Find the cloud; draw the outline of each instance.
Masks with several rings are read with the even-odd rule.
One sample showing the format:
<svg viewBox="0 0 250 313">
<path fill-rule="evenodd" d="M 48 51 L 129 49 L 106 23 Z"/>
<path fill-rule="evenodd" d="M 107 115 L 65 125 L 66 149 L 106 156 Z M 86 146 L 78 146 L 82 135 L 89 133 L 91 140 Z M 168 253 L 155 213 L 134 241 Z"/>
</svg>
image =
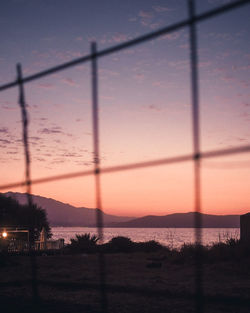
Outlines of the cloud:
<svg viewBox="0 0 250 313">
<path fill-rule="evenodd" d="M 249 88 L 250 85 L 250 81 L 248 80 L 240 80 L 239 82 L 242 87 L 245 88 Z"/>
<path fill-rule="evenodd" d="M 241 119 L 246 120 L 244 121 L 249 121 L 250 119 L 250 113 L 244 112 L 243 113 L 239 115 Z"/>
<path fill-rule="evenodd" d="M 211 65 L 211 62 L 209 61 L 202 61 L 198 63 L 199 68 L 202 68 L 207 67 Z"/>
<path fill-rule="evenodd" d="M 75 51 L 70 50 L 66 51 L 54 51 L 54 53 L 56 57 L 57 58 L 61 60 L 62 62 L 71 60 L 73 58 L 78 58 L 83 56 L 83 54 L 79 51 Z"/>
<path fill-rule="evenodd" d="M 38 141 L 42 139 L 41 137 L 34 136 L 32 136 L 30 137 L 28 138 L 32 140 Z"/>
<path fill-rule="evenodd" d="M 86 70 L 88 68 L 86 66 L 81 64 L 82 65 L 78 65 L 76 68 L 76 70 L 81 72 Z"/>
<path fill-rule="evenodd" d="M 119 43 L 128 39 L 128 35 L 121 33 L 117 34 L 116 34 L 112 36 L 112 40 L 117 43 Z"/>
<path fill-rule="evenodd" d="M 138 82 L 142 82 L 145 78 L 145 75 L 141 73 L 138 73 L 134 75 L 134 79 Z"/>
<path fill-rule="evenodd" d="M 145 107 L 145 108 L 151 111 L 159 112 L 163 111 L 161 110 L 163 109 L 158 106 L 154 104 L 152 104 Z"/>
<path fill-rule="evenodd" d="M 37 61 L 33 63 L 35 66 L 41 66 L 50 63 L 57 61 L 58 63 L 58 60 L 62 62 L 64 62 L 72 60 L 74 58 L 78 58 L 82 56 L 82 54 L 80 51 L 72 50 L 66 50 L 60 51 L 55 49 L 51 49 L 45 52 L 39 52 L 35 50 L 32 51 L 33 56 L 36 57 Z"/>
<path fill-rule="evenodd" d="M 35 159 L 38 161 L 43 162 L 47 161 L 43 158 L 39 158 L 41 157 Z"/>
<path fill-rule="evenodd" d="M 63 159 L 60 159 L 58 158 L 53 160 L 49 163 L 52 164 L 61 164 L 67 162 Z"/>
<path fill-rule="evenodd" d="M 129 35 L 124 33 L 116 33 L 110 36 L 111 35 L 103 35 L 99 41 L 103 44 L 110 43 L 119 43 L 125 41 L 129 39 Z"/>
<path fill-rule="evenodd" d="M 109 76 L 116 77 L 120 75 L 119 72 L 117 72 L 110 70 L 102 68 L 100 69 L 99 70 L 100 74 L 106 75 Z"/>
<path fill-rule="evenodd" d="M 164 35 L 160 37 L 159 36 L 159 40 L 167 40 L 171 41 L 179 39 L 181 35 L 181 32 L 179 31 L 177 32 L 175 32 Z"/>
<path fill-rule="evenodd" d="M 233 71 L 238 71 L 236 70 L 242 71 L 246 71 L 250 70 L 250 65 L 245 65 L 239 66 L 233 65 L 232 68 Z"/>
<path fill-rule="evenodd" d="M 70 157 L 68 158 L 74 157 L 78 157 L 76 158 L 81 157 L 82 157 L 82 155 L 77 153 L 72 152 L 70 153 L 69 152 L 61 154 L 62 157 Z"/>
<path fill-rule="evenodd" d="M 38 133 L 43 134 L 61 134 L 64 132 L 61 129 L 61 127 L 52 127 L 50 128 L 45 128 L 38 130 Z"/>
<path fill-rule="evenodd" d="M 4 134 L 8 134 L 9 132 L 8 128 L 6 127 L 1 127 L 0 129 L 0 133 Z"/>
<path fill-rule="evenodd" d="M 234 81 L 235 80 L 234 77 L 233 77 L 230 75 L 226 75 L 222 77 L 221 76 L 221 80 L 223 80 L 225 82 L 230 83 Z"/>
<path fill-rule="evenodd" d="M 155 12 L 160 13 L 171 11 L 174 10 L 167 7 L 159 6 L 153 6 L 153 10 L 154 8 Z"/>
<path fill-rule="evenodd" d="M 19 109 L 17 107 L 15 108 L 8 107 L 7 105 L 2 105 L 1 108 L 8 111 L 13 111 Z"/>
<path fill-rule="evenodd" d="M 15 155 L 19 153 L 16 151 L 8 151 L 7 154 L 10 155 Z"/>
<path fill-rule="evenodd" d="M 74 39 L 77 41 L 83 41 L 83 37 L 81 36 L 79 36 Z"/>
<path fill-rule="evenodd" d="M 157 87 L 167 88 L 167 85 L 165 81 L 156 81 L 152 83 L 152 86 Z"/>
<path fill-rule="evenodd" d="M 54 85 L 50 83 L 41 83 L 37 85 L 39 86 L 37 87 L 44 89 L 49 89 L 50 90 L 54 88 Z"/>
<path fill-rule="evenodd" d="M 0 142 L 6 144 L 10 144 L 12 143 L 8 140 L 4 139 L 0 139 Z"/>
<path fill-rule="evenodd" d="M 62 82 L 70 86 L 78 87 L 79 86 L 73 79 L 69 78 L 65 78 L 61 80 Z"/>
<path fill-rule="evenodd" d="M 161 24 L 156 22 L 157 23 L 153 23 L 149 25 L 150 28 L 154 30 L 155 29 L 159 28 Z"/>
<path fill-rule="evenodd" d="M 77 165 L 81 166 L 85 166 L 89 167 L 90 166 L 94 166 L 92 164 L 94 163 L 91 162 L 77 161 L 73 162 Z"/>
<path fill-rule="evenodd" d="M 10 111 L 18 110 L 19 108 L 18 109 L 18 104 L 17 102 L 15 103 L 8 101 L 3 101 L 1 104 L 1 109 L 7 110 Z"/>
<path fill-rule="evenodd" d="M 152 12 L 141 10 L 138 14 L 138 15 L 141 25 L 146 26 L 150 26 L 151 23 L 154 15 L 153 14 Z"/>
<path fill-rule="evenodd" d="M 35 136 L 31 136 L 30 138 L 29 136 L 30 144 L 34 146 L 38 144 L 42 139 L 42 138 Z"/>
<path fill-rule="evenodd" d="M 153 16 L 153 14 L 147 11 L 145 11 L 141 10 L 138 15 L 139 16 L 143 18 L 146 18 L 151 19 Z"/>
<path fill-rule="evenodd" d="M 211 32 L 205 35 L 206 37 L 216 39 L 221 41 L 223 40 L 230 41 L 228 40 L 232 41 L 234 39 L 232 34 L 230 33 L 225 33 L 227 32 L 222 33 L 218 32 Z"/>
<path fill-rule="evenodd" d="M 242 142 L 248 141 L 248 139 L 244 138 L 236 138 L 237 141 Z"/>
<path fill-rule="evenodd" d="M 37 120 L 42 121 L 47 121 L 48 119 L 49 118 L 40 117 L 42 118 L 38 118 Z"/>
<path fill-rule="evenodd" d="M 180 69 L 181 70 L 189 68 L 189 60 L 180 60 L 178 61 L 174 61 L 168 62 L 168 65 L 176 69 Z"/>
<path fill-rule="evenodd" d="M 160 80 L 152 82 L 152 86 L 155 87 L 157 87 L 167 89 L 176 88 L 176 86 L 177 86 L 175 82 L 171 81 L 161 81 Z"/>
</svg>

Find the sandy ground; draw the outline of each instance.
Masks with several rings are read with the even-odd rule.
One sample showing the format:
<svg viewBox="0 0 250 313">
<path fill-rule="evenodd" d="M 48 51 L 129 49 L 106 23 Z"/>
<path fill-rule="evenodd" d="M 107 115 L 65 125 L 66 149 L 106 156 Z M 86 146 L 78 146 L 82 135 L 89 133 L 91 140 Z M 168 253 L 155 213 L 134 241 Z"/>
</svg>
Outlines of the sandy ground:
<svg viewBox="0 0 250 313">
<path fill-rule="evenodd" d="M 1 267 L 0 294 L 1 312 L 67 312 L 71 313 L 78 312 L 103 312 L 100 289 L 98 255 L 58 255 L 56 256 L 37 256 L 39 301 L 32 303 L 30 262 L 29 257 L 12 256 L 7 265 Z M 194 266 L 192 262 L 179 263 L 171 262 L 161 254 L 132 253 L 128 254 L 106 254 L 106 289 L 108 304 L 108 313 L 143 312 L 147 313 L 160 312 L 195 312 L 194 271 Z M 204 276 L 203 284 L 205 296 L 203 300 L 204 312 L 213 313 L 222 312 L 237 313 L 250 312 L 250 259 L 245 259 L 234 262 L 219 262 L 204 265 Z M 147 267 L 154 262 L 160 262 L 160 267 L 153 268 Z"/>
</svg>

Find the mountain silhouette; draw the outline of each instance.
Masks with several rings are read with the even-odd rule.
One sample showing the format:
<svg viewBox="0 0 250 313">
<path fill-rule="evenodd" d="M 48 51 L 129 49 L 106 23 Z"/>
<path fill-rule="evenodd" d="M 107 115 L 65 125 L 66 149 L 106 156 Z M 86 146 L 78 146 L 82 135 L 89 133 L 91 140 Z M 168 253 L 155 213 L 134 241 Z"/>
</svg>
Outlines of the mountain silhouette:
<svg viewBox="0 0 250 313">
<path fill-rule="evenodd" d="M 195 214 L 200 214 L 202 219 L 202 227 L 211 228 L 229 228 L 240 227 L 240 215 L 220 215 L 204 214 L 193 212 L 186 213 L 178 213 L 161 216 L 150 215 L 137 218 L 111 215 L 103 213 L 103 223 L 105 227 L 148 228 L 163 228 L 167 227 L 182 228 L 190 228 L 194 227 Z M 94 209 L 82 207 L 76 207 L 53 199 L 35 195 L 32 195 L 34 203 L 46 210 L 49 222 L 51 226 L 66 226 L 70 227 L 77 226 L 87 226 L 89 227 L 96 226 L 96 213 Z M 7 192 L 3 194 L 15 199 L 22 204 L 26 203 L 26 194 L 22 193 Z"/>
<path fill-rule="evenodd" d="M 53 199 L 35 195 L 32 195 L 33 202 L 39 206 L 46 210 L 49 222 L 51 226 L 96 226 L 96 212 L 94 209 L 82 207 L 76 207 Z M 116 222 L 123 222 L 132 219 L 132 217 L 123 217 L 112 215 L 107 214 L 103 213 L 103 222 L 104 226 Z M 22 193 L 7 192 L 2 195 L 14 198 L 21 204 L 27 203 L 27 199 L 26 194 Z"/>
<path fill-rule="evenodd" d="M 229 228 L 240 227 L 240 215 L 219 215 L 203 214 L 194 212 L 187 213 L 179 213 L 171 214 L 163 216 L 155 216 L 151 215 L 138 218 L 134 219 L 124 222 L 117 223 L 113 223 L 112 227 L 123 227 L 146 228 L 158 228 L 165 227 L 186 228 L 190 228 L 194 227 L 195 215 L 200 214 L 202 219 L 202 227 L 209 228 Z"/>
</svg>

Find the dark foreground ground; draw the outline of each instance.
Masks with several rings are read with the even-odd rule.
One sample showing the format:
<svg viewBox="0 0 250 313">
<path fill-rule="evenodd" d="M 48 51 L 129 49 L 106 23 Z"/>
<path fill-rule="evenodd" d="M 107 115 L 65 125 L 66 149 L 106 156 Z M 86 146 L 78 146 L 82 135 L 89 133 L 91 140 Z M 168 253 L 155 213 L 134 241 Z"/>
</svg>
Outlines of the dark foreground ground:
<svg viewBox="0 0 250 313">
<path fill-rule="evenodd" d="M 98 255 L 69 255 L 41 256 L 37 257 L 38 273 L 38 285 L 40 301 L 32 305 L 30 273 L 30 259 L 26 256 L 14 256 L 8 257 L 7 263 L 1 267 L 0 280 L 1 312 L 37 312 L 58 312 L 62 313 L 89 312 L 101 312 L 100 299 L 98 259 Z M 164 254 L 159 253 L 132 253 L 106 254 L 106 261 L 108 312 L 113 313 L 125 313 L 143 312 L 147 313 L 160 312 L 195 312 L 194 305 L 194 261 L 176 262 L 170 261 Z M 220 312 L 237 313 L 250 312 L 250 261 L 248 257 L 241 260 L 212 262 L 204 265 L 204 280 L 203 284 L 205 293 L 204 304 L 204 312 L 214 313 Z M 162 267 L 151 268 L 153 262 Z"/>
</svg>

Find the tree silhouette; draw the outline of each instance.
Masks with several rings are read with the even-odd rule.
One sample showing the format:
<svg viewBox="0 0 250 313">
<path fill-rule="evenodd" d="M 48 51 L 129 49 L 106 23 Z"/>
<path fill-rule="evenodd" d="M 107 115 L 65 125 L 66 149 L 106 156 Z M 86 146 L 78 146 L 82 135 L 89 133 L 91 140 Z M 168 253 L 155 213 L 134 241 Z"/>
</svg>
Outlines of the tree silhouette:
<svg viewBox="0 0 250 313">
<path fill-rule="evenodd" d="M 43 227 L 45 229 L 49 239 L 52 235 L 51 231 L 47 217 L 46 211 L 40 207 L 35 204 L 31 205 L 33 206 L 19 204 L 16 200 L 10 197 L 7 197 L 0 193 L 0 228 L 11 227 L 17 227 L 21 228 L 22 227 L 28 229 L 34 233 L 34 239 L 37 240 Z"/>
<path fill-rule="evenodd" d="M 77 234 L 76 237 L 77 238 L 72 238 L 70 239 L 71 243 L 70 242 L 69 248 L 71 251 L 75 253 L 92 252 L 96 251 L 96 246 L 97 242 L 99 239 L 96 235 L 92 235 L 91 237 L 90 233 L 86 233 L 82 235 Z"/>
</svg>

